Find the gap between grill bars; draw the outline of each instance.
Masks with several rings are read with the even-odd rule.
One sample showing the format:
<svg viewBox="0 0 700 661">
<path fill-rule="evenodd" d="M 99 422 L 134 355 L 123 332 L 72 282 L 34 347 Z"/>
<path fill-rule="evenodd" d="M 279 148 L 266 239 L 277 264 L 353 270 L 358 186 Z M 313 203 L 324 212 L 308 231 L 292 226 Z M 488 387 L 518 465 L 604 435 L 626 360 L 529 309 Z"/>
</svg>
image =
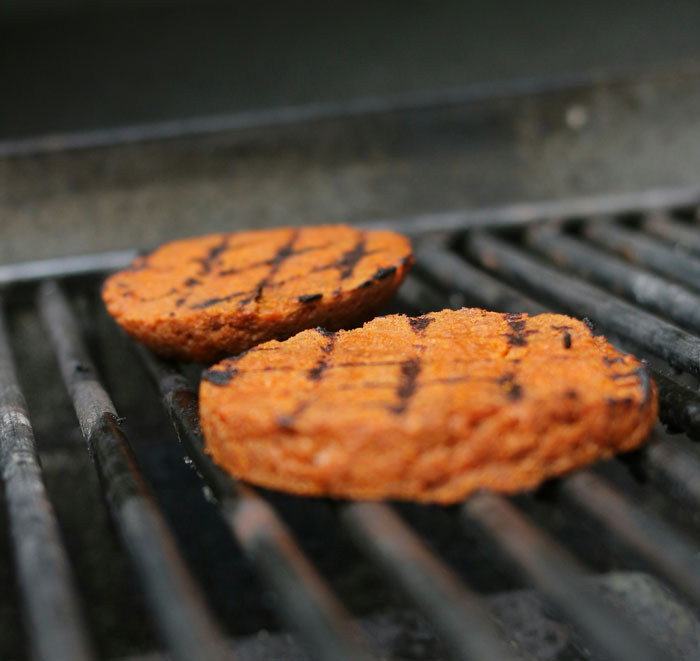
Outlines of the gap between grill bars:
<svg viewBox="0 0 700 661">
<path fill-rule="evenodd" d="M 451 233 L 449 245 L 419 238 L 416 271 L 402 291 L 405 308 L 435 309 L 455 300 L 455 294 L 495 310 L 539 312 L 553 307 L 591 318 L 596 324 L 643 355 L 656 356 L 691 374 L 700 375 L 698 324 L 694 302 L 700 299 L 700 287 L 687 263 L 680 259 L 684 279 L 665 265 L 670 247 L 662 244 L 660 253 L 630 252 L 600 236 L 632 234 L 647 241 L 652 234 L 668 242 L 688 241 L 684 258 L 696 263 L 692 248 L 700 230 L 690 222 L 662 212 L 636 220 L 584 221 L 556 206 L 561 224 L 539 228 L 538 216 L 514 222 L 538 224 L 532 231 Z M 194 649 L 229 658 L 225 645 L 133 461 L 111 400 L 96 376 L 66 298 L 49 278 L 95 273 L 99 258 L 71 269 L 70 264 L 36 264 L 13 279 L 11 266 L 2 273 L 8 288 L 17 283 L 40 282 L 40 309 L 84 431 L 95 455 L 117 526 L 148 594 L 154 618 L 174 657 L 190 659 Z M 372 658 L 352 619 L 291 536 L 271 505 L 252 489 L 236 484 L 217 470 L 202 452 L 198 429 L 196 396 L 189 382 L 173 366 L 139 348 L 139 354 L 158 387 L 181 440 L 218 499 L 222 518 L 279 597 L 283 618 L 299 630 L 319 658 Z M 390 506 L 374 503 L 338 503 L 337 518 L 366 557 L 422 611 L 454 658 L 518 658 L 523 654 L 509 634 L 495 623 L 483 598 L 465 584 Z M 549 600 L 553 608 L 573 622 L 586 643 L 607 659 L 653 659 L 668 656 L 594 591 L 585 578 L 586 569 L 511 501 L 491 494 L 477 494 L 459 507 L 459 521 L 478 528 L 519 573 Z M 616 486 L 592 472 L 583 471 L 561 481 L 553 493 L 557 503 L 579 508 L 603 526 L 607 535 L 620 539 L 688 600 L 700 606 L 697 542 L 634 501 Z M 658 432 L 655 441 L 628 460 L 674 500 L 696 508 L 700 503 L 700 460 L 686 442 Z M 38 539 L 45 535 L 53 563 L 45 566 L 60 603 L 68 604 L 65 629 L 77 651 L 70 658 L 93 658 L 61 545 L 45 495 L 38 489 L 34 507 L 48 505 L 49 517 L 33 530 Z M 656 361 L 653 366 L 667 420 L 695 435 L 700 430 L 698 393 Z M 6 407 L 22 412 L 24 405 L 14 394 L 12 360 L 0 325 L 0 402 L 3 412 L 0 440 L 6 448 L 9 437 L 29 448 L 29 462 L 20 464 L 35 486 L 41 484 L 41 474 L 31 459 L 31 428 L 8 424 Z M 29 593 L 23 597 L 27 621 L 41 616 Z M 43 627 L 36 649 L 50 640 L 52 632 Z M 30 585 L 34 565 L 20 581 L 20 586 Z M 126 254 L 110 258 L 114 267 Z"/>
<path fill-rule="evenodd" d="M 62 658 L 80 661 L 93 658 L 66 551 L 62 543 L 53 508 L 47 496 L 42 476 L 31 423 L 28 417 L 26 403 L 18 383 L 4 318 L 4 302 L 0 299 L 0 465 L 7 503 L 18 583 L 22 596 L 26 628 L 33 656 L 40 660 Z"/>
</svg>

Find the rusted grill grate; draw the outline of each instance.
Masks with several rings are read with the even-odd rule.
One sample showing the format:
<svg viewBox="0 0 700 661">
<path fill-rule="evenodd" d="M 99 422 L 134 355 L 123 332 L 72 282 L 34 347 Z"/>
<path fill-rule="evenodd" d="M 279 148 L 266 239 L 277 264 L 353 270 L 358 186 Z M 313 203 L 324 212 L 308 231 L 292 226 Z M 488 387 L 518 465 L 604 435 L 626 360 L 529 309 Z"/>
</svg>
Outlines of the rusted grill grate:
<svg viewBox="0 0 700 661">
<path fill-rule="evenodd" d="M 414 233 L 417 262 L 399 297 L 397 309 L 420 313 L 448 306 L 475 305 L 506 312 L 557 310 L 588 318 L 618 345 L 647 359 L 659 386 L 664 423 L 688 437 L 670 438 L 660 427 L 646 448 L 623 460 L 641 493 L 651 489 L 668 507 L 681 506 L 696 510 L 700 504 L 700 457 L 688 439 L 700 434 L 700 337 L 700 228 L 694 199 L 665 205 L 628 196 L 621 205 L 555 204 L 468 214 L 451 214 L 398 221 L 397 229 Z M 1 268 L 0 277 L 5 289 L 5 313 L 11 316 L 18 301 L 32 295 L 97 469 L 115 527 L 131 561 L 161 642 L 173 659 L 230 658 L 232 649 L 187 564 L 134 456 L 119 415 L 93 361 L 73 296 L 77 284 L 95 303 L 99 271 L 129 262 L 133 253 L 112 253 L 103 260 L 99 256 Z M 268 495 L 228 479 L 203 454 L 198 423 L 196 384 L 177 367 L 136 346 L 129 359 L 142 363 L 155 384 L 183 446 L 216 500 L 220 519 L 274 594 L 281 621 L 300 633 L 312 657 L 334 659 L 374 658 L 377 652 L 306 552 Z M 0 460 L 22 610 L 31 652 L 38 658 L 90 659 L 96 654 L 55 515 L 45 491 L 26 404 L 20 391 L 6 325 L 0 315 Z M 483 492 L 446 511 L 456 528 L 478 529 L 480 543 L 497 551 L 491 560 L 536 589 L 560 616 L 571 623 L 594 658 L 639 659 L 670 658 L 669 641 L 646 633 L 632 614 L 614 608 L 586 578 L 591 569 L 556 540 L 556 533 L 522 508 L 522 501 Z M 455 658 L 528 658 L 528 649 L 492 614 L 488 601 L 391 504 L 338 502 L 332 505 L 336 523 L 366 558 L 426 618 L 449 655 Z M 544 488 L 542 498 L 557 508 L 578 511 L 596 522 L 607 543 L 626 548 L 693 608 L 700 608 L 699 531 L 668 519 L 597 469 L 581 471 Z"/>
</svg>

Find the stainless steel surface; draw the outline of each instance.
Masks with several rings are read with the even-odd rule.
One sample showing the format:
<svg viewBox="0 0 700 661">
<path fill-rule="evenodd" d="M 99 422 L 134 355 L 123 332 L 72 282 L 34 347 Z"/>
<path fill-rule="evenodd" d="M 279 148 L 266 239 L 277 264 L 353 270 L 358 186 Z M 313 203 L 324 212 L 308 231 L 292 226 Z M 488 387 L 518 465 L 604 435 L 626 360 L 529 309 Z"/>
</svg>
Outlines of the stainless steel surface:
<svg viewBox="0 0 700 661">
<path fill-rule="evenodd" d="M 693 66 L 649 74 L 627 82 L 604 82 L 574 89 L 501 97 L 495 88 L 488 98 L 453 105 L 358 116 L 338 115 L 329 120 L 285 124 L 136 144 L 0 158 L 0 215 L 2 219 L 1 263 L 155 246 L 169 239 L 225 229 L 342 221 L 355 222 L 421 216 L 423 225 L 439 222 L 442 212 L 453 212 L 457 224 L 466 210 L 551 199 L 697 186 L 695 172 L 700 171 L 700 72 Z M 583 122 L 571 122 L 571 112 L 580 114 Z"/>
</svg>

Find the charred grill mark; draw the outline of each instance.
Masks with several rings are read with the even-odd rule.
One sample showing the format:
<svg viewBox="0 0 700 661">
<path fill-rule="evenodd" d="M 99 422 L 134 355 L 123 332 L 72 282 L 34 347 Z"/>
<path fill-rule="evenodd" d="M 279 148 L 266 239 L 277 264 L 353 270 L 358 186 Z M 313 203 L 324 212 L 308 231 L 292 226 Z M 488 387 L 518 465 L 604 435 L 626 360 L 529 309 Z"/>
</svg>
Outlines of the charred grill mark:
<svg viewBox="0 0 700 661">
<path fill-rule="evenodd" d="M 277 254 L 271 258 L 252 263 L 240 268 L 232 268 L 220 271 L 217 275 L 225 276 L 243 273 L 263 266 L 270 266 L 275 264 L 279 254 Z M 332 243 L 326 243 L 326 244 L 291 250 L 287 258 L 308 253 L 313 251 L 322 250 L 329 247 Z"/>
<path fill-rule="evenodd" d="M 382 267 L 377 270 L 372 277 L 372 279 L 377 280 L 381 280 L 386 278 L 394 274 L 397 270 L 397 266 L 391 266 L 389 267 Z"/>
<path fill-rule="evenodd" d="M 185 303 L 186 299 L 186 297 L 180 297 L 174 303 L 176 307 L 180 307 Z"/>
<path fill-rule="evenodd" d="M 231 382 L 238 372 L 238 369 L 212 370 L 205 370 L 202 375 L 202 379 L 218 386 L 224 386 Z"/>
<path fill-rule="evenodd" d="M 326 344 L 321 347 L 321 350 L 325 355 L 318 360 L 315 366 L 308 371 L 307 375 L 310 380 L 317 381 L 322 379 L 324 373 L 329 365 L 329 357 L 335 346 L 336 334 L 328 331 L 319 327 L 316 329 L 318 333 L 327 338 Z"/>
<path fill-rule="evenodd" d="M 303 303 L 307 303 L 319 300 L 323 297 L 323 293 L 312 294 L 302 295 L 298 297 L 299 302 Z"/>
<path fill-rule="evenodd" d="M 317 362 L 316 366 L 310 369 L 307 374 L 309 379 L 315 381 L 321 380 L 323 373 L 327 369 L 327 364 L 325 360 L 322 359 Z"/>
<path fill-rule="evenodd" d="M 565 331 L 563 335 L 563 342 L 564 348 L 569 349 L 570 349 L 572 345 L 572 341 L 571 334 L 567 331 Z"/>
<path fill-rule="evenodd" d="M 372 280 L 366 280 L 357 287 L 357 289 L 362 289 L 370 286 L 374 283 L 373 282 Z"/>
<path fill-rule="evenodd" d="M 254 300 L 259 301 L 262 296 L 263 289 L 268 286 L 283 264 L 293 253 L 293 247 L 299 235 L 299 229 L 294 229 L 287 243 L 280 247 L 272 259 L 269 261 L 270 269 L 267 275 L 259 281 L 251 294 L 239 302 L 239 306 L 244 306 Z"/>
<path fill-rule="evenodd" d="M 505 335 L 506 339 L 511 346 L 518 347 L 522 347 L 527 346 L 527 340 L 525 335 L 517 333 L 510 333 Z"/>
<path fill-rule="evenodd" d="M 326 243 L 321 245 L 315 246 L 308 246 L 304 248 L 300 248 L 293 250 L 290 247 L 289 254 L 285 255 L 285 259 L 292 256 L 302 255 L 307 253 L 325 249 L 332 245 L 329 241 Z M 279 259 L 279 255 L 274 258 L 265 262 L 267 264 L 272 264 L 276 263 L 275 259 Z"/>
<path fill-rule="evenodd" d="M 245 291 L 235 292 L 226 296 L 209 299 L 190 306 L 190 309 L 203 309 L 217 303 L 233 300 L 244 296 L 249 297 L 243 301 L 239 301 L 239 305 L 243 305 L 247 302 L 250 302 L 259 293 L 258 285 L 254 289 Z M 273 282 L 267 283 L 266 287 L 267 289 L 279 287 L 290 282 L 300 279 L 303 276 L 293 276 L 287 279 L 272 283 Z"/>
<path fill-rule="evenodd" d="M 401 362 L 400 377 L 396 393 L 398 400 L 398 405 L 391 407 L 391 411 L 397 414 L 401 414 L 405 411 L 417 389 L 417 379 L 421 369 L 420 358 L 413 358 L 405 361 Z"/>
<path fill-rule="evenodd" d="M 419 334 L 424 333 L 428 326 L 435 321 L 434 318 L 427 315 L 422 315 L 424 316 L 409 318 L 408 321 L 410 326 L 414 333 Z"/>
<path fill-rule="evenodd" d="M 515 376 L 511 371 L 496 380 L 498 384 L 503 386 L 505 390 L 507 398 L 512 401 L 516 401 L 522 398 L 523 394 L 523 390 L 521 386 L 515 382 L 514 377 Z"/>
<path fill-rule="evenodd" d="M 560 330 L 569 331 L 574 329 L 570 325 L 566 325 L 551 325 L 552 330 Z"/>
<path fill-rule="evenodd" d="M 218 258 L 228 247 L 230 236 L 224 236 L 222 240 L 217 244 L 213 246 L 203 258 L 194 258 L 192 261 L 200 264 L 200 268 L 199 275 L 206 275 L 210 273 Z"/>
<path fill-rule="evenodd" d="M 368 256 L 377 252 L 376 250 L 368 251 L 366 247 L 365 233 L 362 232 L 359 239 L 351 249 L 343 253 L 341 257 L 333 262 L 325 265 L 314 268 L 313 272 L 335 269 L 339 270 L 340 279 L 344 280 L 352 276 L 357 265 L 361 260 Z"/>
<path fill-rule="evenodd" d="M 199 280 L 195 278 L 191 277 L 184 281 L 184 286 L 189 287 L 197 286 L 202 284 L 200 280 Z"/>
<path fill-rule="evenodd" d="M 284 414 L 277 417 L 277 422 L 280 427 L 286 430 L 292 430 L 297 418 L 308 408 L 312 401 L 308 400 L 298 404 L 292 412 L 288 414 Z"/>
<path fill-rule="evenodd" d="M 351 250 L 344 253 L 339 262 L 336 268 L 340 268 L 340 279 L 346 279 L 350 277 L 359 261 L 366 255 L 366 245 L 364 235 L 361 235 L 362 237 Z"/>
<path fill-rule="evenodd" d="M 201 302 L 191 305 L 189 309 L 196 309 L 194 310 L 204 309 L 219 303 L 226 302 L 250 293 L 251 292 L 236 292 L 229 295 L 222 297 L 217 297 L 211 298 Z"/>
<path fill-rule="evenodd" d="M 523 347 L 528 345 L 527 338 L 528 335 L 537 333 L 539 331 L 533 330 L 526 330 L 526 321 L 521 314 L 506 314 L 505 317 L 506 321 L 512 332 L 504 335 L 511 346 Z"/>
</svg>

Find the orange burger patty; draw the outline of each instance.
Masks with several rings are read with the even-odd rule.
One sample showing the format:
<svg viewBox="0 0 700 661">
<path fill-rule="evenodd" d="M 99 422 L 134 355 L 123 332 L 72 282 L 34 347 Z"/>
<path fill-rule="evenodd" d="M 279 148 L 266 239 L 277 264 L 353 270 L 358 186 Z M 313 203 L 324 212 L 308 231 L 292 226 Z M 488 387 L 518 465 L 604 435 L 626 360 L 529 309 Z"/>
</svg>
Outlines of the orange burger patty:
<svg viewBox="0 0 700 661">
<path fill-rule="evenodd" d="M 105 281 L 102 294 L 108 311 L 130 335 L 163 356 L 187 361 L 210 362 L 235 354 L 266 340 L 286 338 L 304 329 L 320 325 L 332 330 L 355 325 L 374 315 L 394 294 L 412 262 L 411 246 L 407 238 L 388 231 L 362 231 L 343 225 L 265 230 L 213 235 L 168 243 L 149 255 L 137 259 L 130 269 L 115 274 Z"/>
<path fill-rule="evenodd" d="M 464 309 L 442 311 L 415 318 L 396 315 L 377 318 L 356 330 L 334 333 L 321 329 L 307 330 L 283 342 L 271 341 L 214 366 L 204 374 L 200 391 L 200 414 L 206 445 L 214 460 L 234 476 L 258 485 L 306 495 L 367 499 L 390 498 L 443 503 L 457 502 L 479 487 L 510 493 L 535 487 L 544 480 L 640 445 L 657 416 L 656 388 L 639 360 L 614 350 L 603 337 L 593 336 L 587 325 L 563 315 L 544 314 L 533 317 Z"/>
</svg>

